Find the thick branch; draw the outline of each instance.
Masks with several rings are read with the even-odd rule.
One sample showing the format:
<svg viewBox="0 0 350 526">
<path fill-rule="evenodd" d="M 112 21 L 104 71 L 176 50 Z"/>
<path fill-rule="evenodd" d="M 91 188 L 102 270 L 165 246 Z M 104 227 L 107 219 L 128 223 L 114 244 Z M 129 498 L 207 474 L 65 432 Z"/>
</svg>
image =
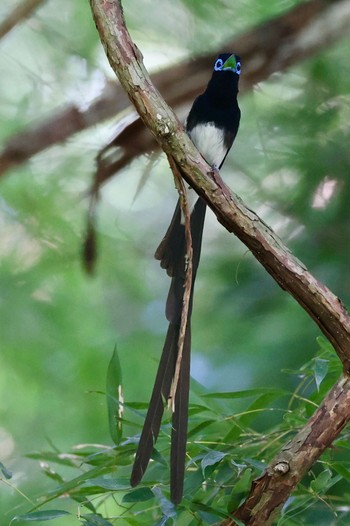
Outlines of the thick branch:
<svg viewBox="0 0 350 526">
<path fill-rule="evenodd" d="M 112 67 L 144 122 L 167 155 L 173 159 L 188 183 L 204 198 L 224 226 L 242 240 L 282 288 L 289 292 L 311 316 L 334 346 L 348 373 L 350 362 L 350 319 L 339 299 L 328 289 L 314 278 L 307 270 L 288 250 L 266 224 L 242 203 L 225 185 L 217 174 L 213 173 L 194 147 L 176 117 L 154 87 L 142 63 L 139 52 L 131 40 L 125 26 L 119 0 L 90 0 L 99 33 Z M 331 391 L 309 422 L 281 451 L 262 476 L 254 482 L 248 499 L 236 512 L 236 518 L 251 526 L 260 526 L 270 524 L 273 516 L 285 501 L 290 493 L 315 461 L 339 434 L 350 418 L 350 379 L 346 376 Z M 233 519 L 222 523 L 226 526 L 236 524 Z"/>
<path fill-rule="evenodd" d="M 324 285 L 316 280 L 298 260 L 288 250 L 266 224 L 251 211 L 233 194 L 229 190 L 221 180 L 215 182 L 211 177 L 211 169 L 201 157 L 183 129 L 181 124 L 152 83 L 143 65 L 139 51 L 132 42 L 120 16 L 120 8 L 118 0 L 90 0 L 97 27 L 111 65 L 146 126 L 149 128 L 164 151 L 175 159 L 185 178 L 191 185 L 207 202 L 226 229 L 238 236 L 282 288 L 289 292 L 311 316 L 335 348 L 347 371 L 350 365 L 350 319 L 340 300 Z"/>
<path fill-rule="evenodd" d="M 253 482 L 249 495 L 243 504 L 234 513 L 234 517 L 240 520 L 247 526 L 264 526 L 270 524 L 276 514 L 287 499 L 289 495 L 319 457 L 332 443 L 349 421 L 350 417 L 350 379 L 347 377 L 340 380 L 329 393 L 319 408 L 308 422 L 290 442 L 286 444 L 265 470 L 264 474 Z M 221 526 L 234 526 L 236 523 L 234 518 L 223 521 Z"/>
<path fill-rule="evenodd" d="M 280 16 L 261 24 L 226 43 L 224 49 L 238 51 L 244 60 L 245 70 L 241 86 L 242 92 L 249 89 L 255 84 L 269 77 L 270 73 L 283 70 L 295 63 L 316 53 L 341 37 L 349 31 L 350 23 L 350 0 L 311 0 L 302 3 Z M 7 170 L 26 161 L 32 156 L 54 144 L 65 141 L 72 135 L 122 111 L 130 105 L 123 89 L 114 83 L 108 83 L 102 95 L 86 111 L 73 106 L 58 111 L 47 120 L 10 138 L 0 154 L 0 175 L 4 174 Z M 164 96 L 169 104 L 177 110 L 184 104 L 189 104 L 204 87 L 207 79 L 207 73 L 218 52 L 175 65 L 152 76 L 152 80 Z M 123 148 L 123 154 L 114 165 L 110 163 L 104 166 L 100 179 L 107 179 L 136 156 L 155 148 L 156 142 L 146 131 L 139 118 L 134 123 L 119 130 L 117 139 L 111 143 L 111 147 L 118 145 Z"/>
</svg>

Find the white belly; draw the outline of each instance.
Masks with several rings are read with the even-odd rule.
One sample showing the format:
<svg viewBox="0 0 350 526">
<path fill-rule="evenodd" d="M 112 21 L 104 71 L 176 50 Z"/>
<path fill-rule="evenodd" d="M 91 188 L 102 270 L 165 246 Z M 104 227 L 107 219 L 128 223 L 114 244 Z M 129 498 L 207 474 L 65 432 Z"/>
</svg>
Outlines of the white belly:
<svg viewBox="0 0 350 526">
<path fill-rule="evenodd" d="M 211 122 L 207 124 L 198 124 L 189 134 L 191 139 L 201 154 L 212 167 L 218 168 L 225 157 L 227 149 L 224 145 L 224 136 L 223 131 L 217 129 Z M 188 187 L 187 194 L 187 199 L 190 212 L 192 212 L 194 206 L 197 201 L 199 195 L 192 189 Z M 184 223 L 184 218 L 182 214 L 181 222 Z"/>
<path fill-rule="evenodd" d="M 226 155 L 227 149 L 224 144 L 224 132 L 215 127 L 213 123 L 209 123 L 205 124 L 199 124 L 193 128 L 189 134 L 193 142 L 201 154 L 210 165 L 218 168 Z"/>
</svg>

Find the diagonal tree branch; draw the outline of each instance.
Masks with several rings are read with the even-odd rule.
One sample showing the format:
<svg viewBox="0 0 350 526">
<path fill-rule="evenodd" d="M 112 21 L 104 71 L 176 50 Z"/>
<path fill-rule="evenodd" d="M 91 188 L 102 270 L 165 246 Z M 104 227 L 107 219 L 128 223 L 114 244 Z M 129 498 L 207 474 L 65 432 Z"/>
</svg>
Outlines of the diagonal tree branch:
<svg viewBox="0 0 350 526">
<path fill-rule="evenodd" d="M 308 272 L 304 265 L 293 256 L 266 224 L 227 188 L 219 176 L 213 173 L 194 147 L 173 112 L 166 104 L 152 83 L 143 65 L 140 52 L 133 43 L 126 29 L 119 0 L 90 0 L 95 21 L 108 58 L 121 83 L 142 119 L 166 154 L 173 159 L 188 183 L 205 199 L 223 225 L 241 239 L 281 287 L 292 295 L 314 320 L 333 345 L 343 363 L 346 376 L 336 384 L 309 422 L 282 450 L 259 479 L 254 482 L 248 500 L 235 512 L 236 518 L 248 525 L 260 526 L 270 524 L 273 517 L 305 473 L 339 434 L 350 418 L 350 382 L 348 375 L 350 360 L 350 319 L 340 300 L 328 289 Z M 234 518 L 222 524 L 226 526 L 235 524 Z"/>
<path fill-rule="evenodd" d="M 289 11 L 252 29 L 225 43 L 226 49 L 236 49 L 244 59 L 245 67 L 245 76 L 241 85 L 242 92 L 251 89 L 253 85 L 265 79 L 275 71 L 281 71 L 300 61 L 317 53 L 349 32 L 350 24 L 350 0 L 309 0 L 293 8 Z M 73 135 L 119 113 L 129 107 L 129 101 L 120 85 L 108 81 L 102 95 L 85 111 L 73 105 L 57 111 L 46 120 L 28 128 L 10 138 L 0 152 L 0 176 L 10 169 L 27 161 L 32 156 L 55 144 L 63 142 Z M 207 77 L 207 72 L 218 52 L 214 52 L 193 60 L 189 60 L 164 70 L 152 76 L 154 83 L 165 97 L 168 103 L 178 111 L 180 107 L 193 101 L 194 97 L 203 90 Z M 120 128 L 117 132 L 117 138 L 109 144 L 109 148 L 119 146 L 122 150 L 122 155 L 117 162 L 104 162 L 101 166 L 99 181 L 106 180 L 127 164 L 135 157 L 156 147 L 157 143 L 144 127 L 140 119 L 132 119 L 132 124 Z M 108 146 L 104 151 L 108 154 Z"/>
<path fill-rule="evenodd" d="M 30 16 L 36 8 L 40 6 L 45 0 L 24 0 L 23 2 L 16 6 L 4 20 L 0 24 L 0 39 L 4 37 L 8 33 L 18 24 L 20 23 Z"/>
<path fill-rule="evenodd" d="M 247 526 L 263 526 L 271 524 L 277 513 L 300 481 L 307 473 L 314 463 L 331 444 L 350 420 L 350 377 L 344 377 L 330 391 L 320 406 L 304 427 L 300 430 L 292 440 L 285 445 L 265 470 L 262 476 L 255 480 L 245 501 L 236 511 L 232 510 L 234 517 L 240 520 Z M 232 526 L 236 525 L 234 518 L 222 521 L 221 526 Z"/>
<path fill-rule="evenodd" d="M 226 229 L 239 237 L 283 289 L 289 292 L 310 315 L 333 345 L 347 370 L 350 364 L 350 319 L 340 300 L 324 285 L 311 275 L 303 264 L 295 258 L 266 224 L 262 221 L 235 196 L 217 176 L 214 181 L 211 169 L 199 154 L 185 132 L 181 124 L 152 83 L 148 74 L 143 65 L 140 52 L 132 42 L 120 18 L 118 0 L 90 0 L 96 23 L 110 63 L 144 123 L 150 130 L 166 154 L 172 156 L 189 184 L 205 199 Z"/>
</svg>

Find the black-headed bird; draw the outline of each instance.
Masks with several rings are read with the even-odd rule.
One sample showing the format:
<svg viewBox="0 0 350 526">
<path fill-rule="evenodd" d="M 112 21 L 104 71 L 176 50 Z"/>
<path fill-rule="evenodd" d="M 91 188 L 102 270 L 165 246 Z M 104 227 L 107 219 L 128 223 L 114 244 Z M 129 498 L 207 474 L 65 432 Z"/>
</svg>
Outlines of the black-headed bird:
<svg viewBox="0 0 350 526">
<path fill-rule="evenodd" d="M 131 476 L 131 485 L 136 486 L 142 479 L 152 454 L 153 447 L 157 439 L 165 406 L 169 397 L 174 376 L 177 357 L 186 274 L 186 242 L 184 218 L 178 201 L 170 226 L 154 255 L 172 279 L 166 305 L 166 315 L 169 325 L 148 410 L 138 446 Z M 241 71 L 241 63 L 238 55 L 225 53 L 220 55 L 215 61 L 213 73 L 205 91 L 195 99 L 186 121 L 186 131 L 205 160 L 216 170 L 221 168 L 237 134 L 241 115 L 237 100 L 239 78 Z M 206 207 L 204 200 L 196 194 L 196 200 L 190 211 L 190 225 L 192 241 L 192 283 L 188 315 L 178 380 L 173 407 L 172 421 L 170 474 L 170 490 L 172 503 L 180 503 L 183 493 L 188 417 L 189 387 L 190 380 L 191 316 L 194 283 L 199 262 Z"/>
</svg>

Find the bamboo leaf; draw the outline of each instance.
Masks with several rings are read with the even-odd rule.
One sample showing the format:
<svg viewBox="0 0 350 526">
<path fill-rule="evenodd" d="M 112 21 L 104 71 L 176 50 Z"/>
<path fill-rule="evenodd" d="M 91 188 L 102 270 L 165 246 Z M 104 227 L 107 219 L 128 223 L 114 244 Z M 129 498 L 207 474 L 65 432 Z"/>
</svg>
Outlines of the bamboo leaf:
<svg viewBox="0 0 350 526">
<path fill-rule="evenodd" d="M 14 517 L 12 521 L 21 521 L 28 522 L 41 521 L 45 521 L 54 519 L 62 517 L 70 514 L 69 512 L 62 510 L 43 510 L 45 511 L 40 511 L 29 513 L 22 515 Z"/>
</svg>

